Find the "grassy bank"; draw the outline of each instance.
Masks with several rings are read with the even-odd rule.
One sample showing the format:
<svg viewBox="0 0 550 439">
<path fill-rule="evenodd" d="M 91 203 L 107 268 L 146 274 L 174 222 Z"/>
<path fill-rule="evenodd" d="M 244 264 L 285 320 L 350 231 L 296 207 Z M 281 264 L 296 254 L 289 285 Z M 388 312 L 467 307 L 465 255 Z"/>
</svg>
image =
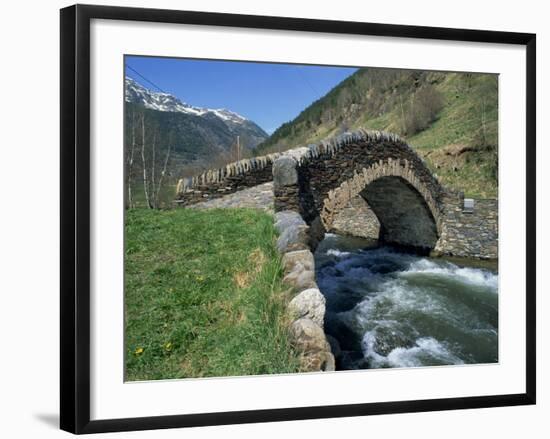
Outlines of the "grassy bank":
<svg viewBox="0 0 550 439">
<path fill-rule="evenodd" d="M 275 233 L 270 216 L 258 211 L 243 209 L 201 211 L 188 209 L 161 211 L 134 209 L 126 212 L 125 303 L 126 379 L 130 381 L 193 377 L 228 376 L 295 372 L 298 366 L 297 359 L 291 348 L 287 331 L 288 325 L 284 312 L 288 294 L 281 283 L 282 273 L 279 259 L 274 245 Z"/>
</svg>

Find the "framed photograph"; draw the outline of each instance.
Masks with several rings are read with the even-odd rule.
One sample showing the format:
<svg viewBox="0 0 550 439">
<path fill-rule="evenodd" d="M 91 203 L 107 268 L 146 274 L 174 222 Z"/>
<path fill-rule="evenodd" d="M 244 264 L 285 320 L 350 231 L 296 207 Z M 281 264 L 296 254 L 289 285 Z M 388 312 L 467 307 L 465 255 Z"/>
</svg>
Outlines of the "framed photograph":
<svg viewBox="0 0 550 439">
<path fill-rule="evenodd" d="M 73 434 L 535 404 L 535 34 L 165 10 L 76 5 L 61 10 L 61 428 Z"/>
</svg>

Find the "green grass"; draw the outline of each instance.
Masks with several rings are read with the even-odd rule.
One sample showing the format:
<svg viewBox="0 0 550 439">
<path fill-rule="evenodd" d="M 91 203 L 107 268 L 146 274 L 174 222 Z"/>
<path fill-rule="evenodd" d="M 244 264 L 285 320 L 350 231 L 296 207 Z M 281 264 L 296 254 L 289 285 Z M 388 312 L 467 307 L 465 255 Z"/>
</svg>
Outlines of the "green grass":
<svg viewBox="0 0 550 439">
<path fill-rule="evenodd" d="M 161 189 L 159 193 L 159 201 L 160 203 L 159 208 L 165 209 L 174 207 L 173 202 L 175 198 L 176 194 L 176 184 L 164 184 Z M 144 189 L 142 183 L 137 182 L 132 184 L 133 207 L 138 208 L 143 208 L 147 207 Z"/>
<path fill-rule="evenodd" d="M 268 214 L 250 209 L 230 209 L 203 211 L 188 209 L 160 210 L 130 209 L 126 213 L 125 307 L 126 377 L 127 381 L 195 377 L 252 375 L 297 372 L 298 361 L 289 341 L 288 330 L 289 325 L 285 311 L 290 293 L 281 283 L 282 271 L 279 258 L 274 245 L 276 237 L 271 218 Z"/>
</svg>

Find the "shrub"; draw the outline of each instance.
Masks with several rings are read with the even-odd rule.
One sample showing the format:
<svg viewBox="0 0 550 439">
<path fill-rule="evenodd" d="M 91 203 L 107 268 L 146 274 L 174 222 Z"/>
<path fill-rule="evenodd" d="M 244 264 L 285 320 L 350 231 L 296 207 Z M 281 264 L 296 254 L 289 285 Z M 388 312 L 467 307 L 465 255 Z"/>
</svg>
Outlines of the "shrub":
<svg viewBox="0 0 550 439">
<path fill-rule="evenodd" d="M 402 130 L 404 135 L 412 135 L 427 128 L 435 119 L 437 115 L 444 105 L 443 96 L 431 85 L 427 85 L 418 89 L 411 97 L 411 99 L 406 108 L 403 108 L 404 117 Z"/>
</svg>

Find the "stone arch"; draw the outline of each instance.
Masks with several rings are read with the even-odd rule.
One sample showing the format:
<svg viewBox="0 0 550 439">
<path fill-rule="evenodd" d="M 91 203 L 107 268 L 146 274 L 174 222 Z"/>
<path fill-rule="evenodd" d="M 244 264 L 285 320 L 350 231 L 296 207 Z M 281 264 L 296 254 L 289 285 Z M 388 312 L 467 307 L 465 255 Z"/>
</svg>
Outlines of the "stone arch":
<svg viewBox="0 0 550 439">
<path fill-rule="evenodd" d="M 380 238 L 382 242 L 428 251 L 434 248 L 439 236 L 440 213 L 437 204 L 428 188 L 418 179 L 407 161 L 391 160 L 380 162 L 369 168 L 364 168 L 350 179 L 343 182 L 336 189 L 328 191 L 328 196 L 324 199 L 320 214 L 320 220 L 325 230 L 330 230 L 335 216 L 356 196 L 361 196 L 369 205 L 377 217 L 381 226 Z"/>
<path fill-rule="evenodd" d="M 274 184 L 275 210 L 297 210 L 311 227 L 312 242 L 320 240 L 326 230 L 330 230 L 335 215 L 340 211 L 356 196 L 363 197 L 377 216 L 381 224 L 381 239 L 388 243 L 429 251 L 434 248 L 440 234 L 442 213 L 441 196 L 444 190 L 418 155 L 399 137 L 392 134 L 360 130 L 353 133 L 347 133 L 329 142 L 309 146 L 306 152 L 296 156 L 280 158 L 274 164 Z"/>
</svg>

